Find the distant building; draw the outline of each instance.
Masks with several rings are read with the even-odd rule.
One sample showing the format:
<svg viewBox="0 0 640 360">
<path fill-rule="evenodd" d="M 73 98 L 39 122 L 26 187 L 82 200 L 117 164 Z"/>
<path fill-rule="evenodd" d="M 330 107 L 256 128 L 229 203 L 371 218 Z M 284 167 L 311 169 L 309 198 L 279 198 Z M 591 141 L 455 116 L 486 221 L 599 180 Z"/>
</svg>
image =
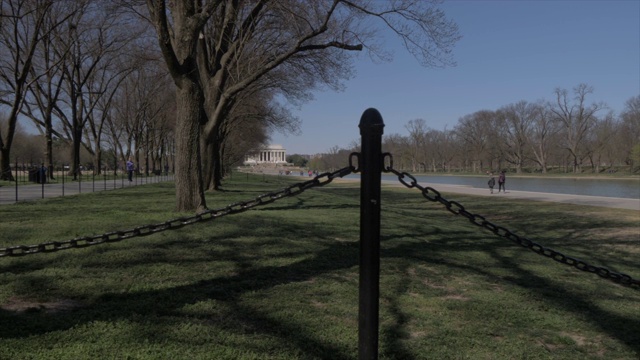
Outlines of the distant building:
<svg viewBox="0 0 640 360">
<path fill-rule="evenodd" d="M 286 164 L 286 150 L 283 146 L 276 144 L 272 144 L 265 147 L 266 148 L 259 149 L 248 154 L 245 157 L 244 165 L 274 164 Z"/>
</svg>

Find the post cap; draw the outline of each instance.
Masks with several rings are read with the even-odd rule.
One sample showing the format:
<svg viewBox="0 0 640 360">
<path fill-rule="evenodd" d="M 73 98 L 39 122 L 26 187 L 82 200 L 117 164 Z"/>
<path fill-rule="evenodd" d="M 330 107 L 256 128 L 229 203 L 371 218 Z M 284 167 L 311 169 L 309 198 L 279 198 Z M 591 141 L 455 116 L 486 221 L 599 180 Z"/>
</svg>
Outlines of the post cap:
<svg viewBox="0 0 640 360">
<path fill-rule="evenodd" d="M 378 131 L 381 133 L 383 132 L 384 122 L 382 117 L 378 110 L 374 108 L 370 108 L 365 110 L 360 120 L 359 126 L 361 134 L 368 132 Z"/>
</svg>

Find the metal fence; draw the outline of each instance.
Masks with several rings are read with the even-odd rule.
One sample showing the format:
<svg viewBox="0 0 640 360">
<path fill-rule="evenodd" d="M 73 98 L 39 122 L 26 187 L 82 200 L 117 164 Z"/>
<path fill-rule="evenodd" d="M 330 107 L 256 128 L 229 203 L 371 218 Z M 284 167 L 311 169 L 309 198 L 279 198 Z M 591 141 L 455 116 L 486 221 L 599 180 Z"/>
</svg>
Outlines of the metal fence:
<svg viewBox="0 0 640 360">
<path fill-rule="evenodd" d="M 103 191 L 174 180 L 173 173 L 156 171 L 147 175 L 143 173 L 134 173 L 130 182 L 127 172 L 102 170 L 102 174 L 98 175 L 92 170 L 80 170 L 73 176 L 69 174 L 68 167 L 63 165 L 50 170 L 42 165 L 35 165 L 28 163 L 21 163 L 15 162 L 12 175 L 13 181 L 7 181 L 0 183 L 0 205 L 12 204 L 19 202 L 99 191 Z"/>
</svg>

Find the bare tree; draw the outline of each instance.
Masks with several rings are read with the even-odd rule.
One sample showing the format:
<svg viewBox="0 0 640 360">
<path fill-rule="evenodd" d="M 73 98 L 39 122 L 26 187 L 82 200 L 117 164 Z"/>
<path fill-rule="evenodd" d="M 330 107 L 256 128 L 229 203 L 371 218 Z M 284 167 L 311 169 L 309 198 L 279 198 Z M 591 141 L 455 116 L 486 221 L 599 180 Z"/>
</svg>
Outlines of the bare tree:
<svg viewBox="0 0 640 360">
<path fill-rule="evenodd" d="M 498 110 L 499 117 L 504 121 L 504 125 L 502 134 L 502 138 L 507 148 L 507 161 L 514 165 L 517 173 L 522 173 L 524 163 L 527 157 L 528 143 L 531 137 L 532 127 L 536 114 L 536 106 L 525 101 L 521 101 L 517 103 L 508 105 Z"/>
<path fill-rule="evenodd" d="M 68 49 L 64 54 L 57 54 L 65 60 L 62 65 L 63 75 L 63 93 L 54 107 L 56 116 L 60 119 L 61 127 L 59 134 L 71 144 L 71 173 L 75 178 L 79 172 L 81 148 L 83 148 L 97 156 L 94 160 L 100 162 L 100 145 L 102 133 L 100 124 L 107 116 L 101 114 L 100 104 L 104 107 L 109 100 L 128 69 L 119 65 L 135 63 L 126 47 L 137 36 L 136 28 L 120 15 L 112 11 L 108 3 L 97 3 L 84 0 L 70 3 L 75 10 L 73 15 L 60 30 L 56 37 L 58 43 L 53 49 L 58 52 Z"/>
<path fill-rule="evenodd" d="M 109 6 L 95 10 L 103 10 L 109 14 L 106 19 L 99 18 L 101 31 L 97 35 L 97 40 L 105 45 L 92 50 L 96 53 L 87 55 L 92 56 L 99 62 L 86 76 L 87 101 L 86 122 L 83 135 L 87 149 L 93 156 L 94 173 L 100 174 L 102 169 L 102 143 L 105 137 L 105 131 L 108 127 L 107 118 L 112 115 L 110 110 L 119 91 L 121 86 L 132 73 L 141 68 L 149 66 L 157 55 L 149 52 L 145 47 L 144 41 L 138 41 L 147 30 L 134 22 L 128 14 L 114 11 Z M 140 86 L 153 86 L 159 84 L 155 78 Z M 152 96 L 151 101 L 161 102 L 158 97 Z"/>
<path fill-rule="evenodd" d="M 24 128 L 22 124 L 19 121 L 16 125 L 14 137 L 14 141 L 11 152 L 14 157 L 14 172 L 26 170 L 23 168 L 18 169 L 18 164 L 40 165 L 41 161 L 41 153 L 40 149 L 44 140 L 41 136 L 29 134 Z M 8 124 L 8 120 L 4 115 L 0 113 L 0 130 L 6 131 Z"/>
<path fill-rule="evenodd" d="M 553 117 L 549 107 L 539 102 L 534 106 L 533 121 L 531 128 L 531 137 L 529 143 L 535 162 L 539 165 L 541 173 L 547 173 L 548 169 L 548 165 L 549 153 L 556 139 L 559 130 L 558 123 Z"/>
<path fill-rule="evenodd" d="M 394 167 L 400 169 L 408 169 L 410 164 L 412 164 L 411 157 L 412 157 L 410 148 L 409 143 L 409 138 L 405 136 L 398 134 L 383 135 L 383 142 L 382 147 L 384 152 L 388 152 L 393 155 Z"/>
<path fill-rule="evenodd" d="M 413 171 L 473 171 L 500 168 L 504 161 L 524 172 L 530 169 L 546 173 L 554 167 L 567 169 L 573 161 L 571 153 L 566 150 L 567 136 L 563 123 L 552 109 L 558 105 L 541 100 L 531 103 L 524 101 L 504 106 L 496 111 L 482 110 L 461 117 L 453 131 L 428 129 L 425 121 L 420 119 L 409 121 L 406 125 L 407 135 L 393 134 L 383 136 L 383 151 L 393 154 L 394 168 Z M 630 166 L 631 171 L 637 171 L 640 163 L 640 95 L 628 100 L 624 110 L 616 120 L 613 111 L 599 117 L 593 116 L 593 122 L 579 144 L 583 161 L 590 164 L 592 173 L 602 172 L 605 166 L 616 172 L 619 165 Z M 328 169 L 331 153 L 315 161 L 311 163 Z M 335 147 L 330 152 L 337 155 L 341 149 Z"/>
<path fill-rule="evenodd" d="M 442 131 L 436 130 L 430 131 L 428 136 L 431 141 L 431 145 L 428 150 L 431 155 L 432 161 L 432 171 L 437 172 L 441 171 L 443 172 L 450 171 L 451 169 L 452 162 L 455 156 L 453 136 L 453 132 L 446 129 Z"/>
<path fill-rule="evenodd" d="M 397 33 L 406 46 L 426 65 L 443 65 L 449 63 L 451 48 L 458 39 L 457 27 L 445 18 L 443 13 L 431 1 L 412 1 L 378 2 L 336 0 L 332 2 L 271 1 L 261 0 L 253 2 L 221 1 L 173 1 L 170 9 L 164 0 L 146 0 L 166 63 L 177 87 L 178 115 L 176 130 L 178 169 L 176 180 L 177 210 L 204 210 L 206 206 L 201 165 L 200 144 L 193 139 L 201 136 L 205 144 L 211 143 L 217 134 L 216 128 L 221 119 L 228 115 L 230 102 L 249 85 L 275 69 L 286 64 L 296 65 L 300 74 L 323 84 L 336 84 L 336 74 L 346 74 L 344 51 L 358 51 L 368 46 L 373 37 L 369 19 L 379 19 Z M 214 22 L 207 27 L 210 18 Z"/>
<path fill-rule="evenodd" d="M 7 119 L 7 126 L 4 130 L 0 128 L 0 179 L 7 180 L 13 180 L 10 164 L 11 149 L 15 134 L 19 115 L 21 111 L 31 72 L 34 58 L 38 44 L 43 38 L 43 29 L 47 12 L 53 1 L 36 0 L 32 1 L 5 0 L 1 2 L 0 15 L 2 22 L 0 29 L 0 45 L 3 49 L 0 55 L 0 105 L 9 107 L 9 113 Z"/>
<path fill-rule="evenodd" d="M 61 134 L 54 130 L 54 109 L 61 94 L 64 77 L 60 66 L 67 54 L 69 47 L 55 48 L 61 44 L 58 37 L 60 33 L 58 24 L 62 24 L 76 12 L 75 6 L 69 6 L 68 1 L 58 1 L 51 6 L 44 20 L 46 25 L 41 29 L 43 38 L 38 47 L 31 71 L 31 77 L 34 81 L 30 81 L 29 92 L 26 97 L 22 113 L 31 119 L 38 130 L 45 138 L 44 155 L 46 166 L 51 169 L 54 167 L 54 155 L 53 151 L 54 137 L 60 138 Z M 50 179 L 54 179 L 54 171 L 50 171 L 46 174 Z"/>
<path fill-rule="evenodd" d="M 467 150 L 468 159 L 471 162 L 472 172 L 482 172 L 485 165 L 485 160 L 494 158 L 488 154 L 492 144 L 491 139 L 494 133 L 492 121 L 495 117 L 494 111 L 482 110 L 469 115 L 466 115 L 459 119 L 457 124 L 454 129 L 458 138 L 464 143 L 463 145 Z M 493 144 L 497 144 L 494 140 Z"/>
<path fill-rule="evenodd" d="M 123 166 L 129 156 L 134 158 L 138 170 L 142 168 L 141 155 L 144 159 L 145 169 L 160 167 L 162 165 L 155 165 L 159 160 L 161 147 L 166 146 L 168 133 L 172 132 L 172 126 L 168 122 L 166 115 L 174 104 L 174 98 L 170 94 L 170 82 L 166 74 L 157 67 L 158 62 L 148 62 L 143 66 L 139 66 L 132 71 L 123 83 L 113 101 L 113 109 L 107 124 L 109 136 L 120 158 L 120 162 Z"/>
<path fill-rule="evenodd" d="M 138 124 L 142 121 L 136 116 L 137 102 L 133 97 L 133 92 L 130 85 L 131 82 L 135 82 L 137 78 L 131 75 L 127 79 L 114 98 L 108 114 L 105 119 L 107 142 L 114 151 L 114 168 L 115 166 L 114 174 L 117 174 L 117 168 L 123 169 L 127 159 L 134 151 L 133 140 L 135 135 L 140 133 Z"/>
<path fill-rule="evenodd" d="M 260 79 L 247 86 L 243 91 L 238 93 L 228 104 L 227 115 L 218 121 L 214 138 L 201 137 L 203 152 L 203 175 L 205 187 L 211 190 L 217 190 L 221 185 L 221 180 L 224 175 L 222 153 L 229 150 L 232 143 L 226 141 L 226 137 L 234 127 L 230 123 L 239 121 L 238 114 L 242 114 L 243 117 L 256 127 L 254 134 L 262 133 L 266 136 L 273 131 L 278 131 L 286 133 L 296 133 L 299 128 L 299 119 L 293 116 L 288 109 L 275 100 L 277 94 L 282 94 L 283 90 L 287 90 L 293 93 L 289 98 L 294 99 L 306 98 L 306 90 L 290 75 L 282 74 L 281 69 L 275 69 Z M 243 125 L 247 125 L 245 120 Z"/>
<path fill-rule="evenodd" d="M 219 156 L 215 161 L 214 166 L 215 180 L 221 179 L 227 172 L 226 168 L 230 165 L 238 162 L 243 159 L 245 154 L 263 144 L 267 143 L 269 133 L 276 130 L 281 131 L 285 130 L 294 133 L 298 130 L 299 120 L 292 115 L 288 108 L 281 106 L 276 102 L 270 101 L 273 95 L 268 88 L 256 88 L 254 92 L 244 91 L 228 115 L 221 123 L 216 143 L 220 144 Z M 221 185 L 216 182 L 216 188 Z"/>
<path fill-rule="evenodd" d="M 590 163 L 592 170 L 592 172 L 597 173 L 601 172 L 601 166 L 605 166 L 612 167 L 614 160 L 614 156 L 613 154 L 615 147 L 611 140 L 615 140 L 616 130 L 613 113 L 611 112 L 601 119 L 597 119 L 592 129 L 588 133 L 585 139 L 585 153 Z"/>
<path fill-rule="evenodd" d="M 114 98 L 118 91 L 120 84 L 125 80 L 127 75 L 133 70 L 129 68 L 120 69 L 115 73 L 103 68 L 100 72 L 100 77 L 91 76 L 92 80 L 89 83 L 89 87 L 96 90 L 88 94 L 88 98 L 90 102 L 95 104 L 87 114 L 87 121 L 84 127 L 84 138 L 87 139 L 87 149 L 93 156 L 94 174 L 101 174 L 102 168 L 102 157 L 103 141 L 107 125 L 107 120 L 111 114 L 110 109 Z"/>
<path fill-rule="evenodd" d="M 557 88 L 554 92 L 556 99 L 555 105 L 550 108 L 556 119 L 560 122 L 564 136 L 564 140 L 563 147 L 569 151 L 572 161 L 573 172 L 577 173 L 581 171 L 582 160 L 585 156 L 584 143 L 585 138 L 588 132 L 594 125 L 597 119 L 595 114 L 606 106 L 603 103 L 587 105 L 587 96 L 593 93 L 593 88 L 585 84 L 580 84 L 573 89 L 574 96 L 573 99 L 569 99 L 568 90 Z"/>
<path fill-rule="evenodd" d="M 345 149 L 343 149 L 338 146 L 332 146 L 328 151 L 322 155 L 322 169 L 314 169 L 317 170 L 330 171 L 334 171 L 347 165 L 349 157 L 350 151 Z"/>
<path fill-rule="evenodd" d="M 427 132 L 430 130 L 426 124 L 425 119 L 415 119 L 410 121 L 405 125 L 405 129 L 409 132 L 408 136 L 411 162 L 412 167 L 411 168 L 413 172 L 420 171 L 420 165 L 422 165 L 422 169 L 426 171 L 425 158 L 427 139 Z"/>
<path fill-rule="evenodd" d="M 640 94 L 631 98 L 625 103 L 625 107 L 620 116 L 620 136 L 616 142 L 622 147 L 624 154 L 624 160 L 630 167 L 633 172 L 636 168 L 640 169 Z"/>
</svg>

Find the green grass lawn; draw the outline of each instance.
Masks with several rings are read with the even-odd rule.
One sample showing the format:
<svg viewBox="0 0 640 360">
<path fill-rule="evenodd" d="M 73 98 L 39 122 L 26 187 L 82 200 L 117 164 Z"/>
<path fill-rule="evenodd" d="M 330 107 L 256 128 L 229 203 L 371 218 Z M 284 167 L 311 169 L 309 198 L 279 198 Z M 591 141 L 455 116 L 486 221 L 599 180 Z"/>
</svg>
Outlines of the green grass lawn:
<svg viewBox="0 0 640 360">
<path fill-rule="evenodd" d="M 0 259 L 0 359 L 358 359 L 359 190 L 356 183 L 335 183 L 241 213 L 144 237 L 76 249 Z M 426 201 L 418 191 L 384 186 L 382 194 L 380 305 L 380 359 L 640 359 L 640 290 L 625 287 L 559 263 L 500 238 L 445 210 L 442 205 Z M 565 254 L 640 278 L 640 213 L 636 211 L 508 199 L 443 194 L 498 225 Z M 174 190 L 170 182 L 109 191 L 0 206 L 0 247 L 27 245 L 127 229 L 188 215 L 174 213 Z M 295 179 L 241 175 L 225 183 L 223 192 L 207 194 L 210 208 L 218 208 L 290 185 Z"/>
</svg>

